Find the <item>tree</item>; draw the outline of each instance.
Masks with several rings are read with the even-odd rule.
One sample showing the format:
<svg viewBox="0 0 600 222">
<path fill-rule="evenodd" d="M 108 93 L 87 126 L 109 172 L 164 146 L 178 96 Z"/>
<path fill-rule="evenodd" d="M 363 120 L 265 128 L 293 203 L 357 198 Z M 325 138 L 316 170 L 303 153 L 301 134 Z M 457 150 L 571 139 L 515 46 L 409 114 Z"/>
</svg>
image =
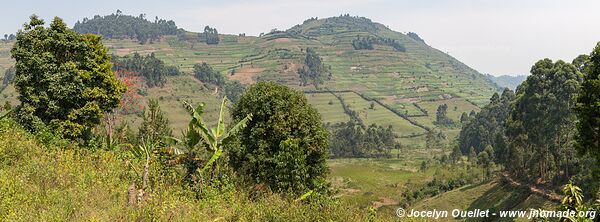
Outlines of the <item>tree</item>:
<svg viewBox="0 0 600 222">
<path fill-rule="evenodd" d="M 272 82 L 261 82 L 250 87 L 240 98 L 233 108 L 231 114 L 234 121 L 238 121 L 251 113 L 253 114 L 252 121 L 238 134 L 239 146 L 233 146 L 229 148 L 230 154 L 230 162 L 234 169 L 255 183 L 264 183 L 274 191 L 300 194 L 308 190 L 318 189 L 323 186 L 328 172 L 326 161 L 329 148 L 327 130 L 323 128 L 320 115 L 317 110 L 310 105 L 302 93 Z M 290 154 L 305 159 L 293 162 L 289 165 L 280 161 L 287 160 Z M 289 177 L 288 173 L 296 170 L 307 173 L 300 178 Z"/>
<path fill-rule="evenodd" d="M 113 38 L 117 39 L 130 38 L 136 38 L 140 44 L 145 44 L 148 40 L 153 41 L 161 40 L 159 39 L 165 35 L 176 35 L 178 29 L 174 21 L 156 18 L 154 22 L 148 21 L 143 13 L 139 16 L 123 15 L 121 11 L 117 9 L 116 13 L 104 16 L 96 15 L 91 19 L 85 18 L 81 21 L 77 21 L 72 29 L 79 33 L 90 33 L 100 35 L 106 38 Z"/>
<path fill-rule="evenodd" d="M 457 163 L 460 159 L 462 157 L 462 153 L 459 146 L 454 146 L 453 150 L 450 156 L 450 160 L 451 159 L 453 163 Z"/>
<path fill-rule="evenodd" d="M 219 39 L 219 34 L 216 28 L 211 28 L 210 26 L 206 26 L 204 29 L 204 31 L 202 34 L 198 34 L 203 36 L 207 44 L 211 45 L 212 44 L 218 44 L 220 40 Z"/>
<path fill-rule="evenodd" d="M 244 85 L 243 85 L 238 81 L 230 81 L 226 83 L 224 89 L 225 94 L 229 100 L 235 103 L 239 100 L 239 98 L 243 93 L 246 89 Z"/>
<path fill-rule="evenodd" d="M 199 80 L 205 83 L 212 84 L 213 84 L 219 87 L 223 86 L 225 84 L 225 80 L 224 76 L 219 73 L 218 71 L 214 70 L 211 66 L 204 62 L 201 64 L 195 64 L 193 68 L 194 68 L 194 77 Z"/>
<path fill-rule="evenodd" d="M 589 57 L 588 62 L 580 62 L 580 67 L 585 67 L 580 70 L 584 70 L 584 79 L 581 85 L 581 91 L 576 101 L 577 103 L 575 109 L 578 120 L 577 126 L 576 145 L 577 150 L 584 154 L 588 154 L 594 157 L 600 165 L 600 43 L 598 43 Z"/>
<path fill-rule="evenodd" d="M 573 170 L 577 160 L 573 154 L 573 128 L 575 128 L 575 116 L 573 111 L 575 100 L 581 80 L 581 74 L 577 67 L 562 61 L 553 62 L 547 58 L 537 62 L 531 69 L 531 74 L 524 83 L 519 86 L 514 104 L 509 116 L 506 129 L 507 137 L 511 138 L 510 145 L 514 147 L 515 152 L 511 152 L 509 159 L 518 159 L 524 161 L 521 166 L 512 164 L 507 165 L 512 171 L 528 178 L 538 178 L 542 181 L 556 181 L 557 177 L 563 181 L 569 178 Z M 523 157 L 516 157 L 515 154 L 526 155 Z"/>
<path fill-rule="evenodd" d="M 138 138 L 140 141 L 143 140 L 149 143 L 155 144 L 159 142 L 163 137 L 168 136 L 172 136 L 172 130 L 169 126 L 169 121 L 162 110 L 160 108 L 158 101 L 151 98 L 148 102 L 148 107 L 143 111 L 142 116 L 143 120 L 138 131 Z"/>
<path fill-rule="evenodd" d="M 43 27 L 44 21 L 33 15 L 29 23 L 24 25 L 24 29 L 18 32 L 18 39 L 11 52 L 15 61 L 16 72 L 14 82 L 21 103 L 17 111 L 18 117 L 25 127 L 34 131 L 38 123 L 49 124 L 66 138 L 87 138 L 90 134 L 90 128 L 99 123 L 105 113 L 117 107 L 121 97 L 126 89 L 124 85 L 116 79 L 111 69 L 110 57 L 107 53 L 108 49 L 103 46 L 100 37 L 92 34 L 78 34 L 68 28 L 62 19 L 56 17 L 48 28 Z"/>
<path fill-rule="evenodd" d="M 153 52 L 148 55 L 141 55 L 136 52 L 131 56 L 113 56 L 111 61 L 114 65 L 112 70 L 118 73 L 121 71 L 132 73 L 132 74 L 143 77 L 145 81 L 147 86 L 151 88 L 157 86 L 162 87 L 166 82 L 166 76 L 171 76 L 180 75 L 181 73 L 176 66 L 169 66 L 165 65 L 163 61 L 157 58 Z"/>
<path fill-rule="evenodd" d="M 447 104 L 443 104 L 438 106 L 436 114 L 436 119 L 435 124 L 441 126 L 450 126 L 454 124 L 453 120 L 448 117 L 447 115 L 447 111 L 448 107 Z"/>
<path fill-rule="evenodd" d="M 326 73 L 331 72 L 323 63 L 321 58 L 314 49 L 310 47 L 306 49 L 305 65 L 297 70 L 303 86 L 307 85 L 311 83 L 316 87 L 317 87 L 324 82 Z"/>
</svg>

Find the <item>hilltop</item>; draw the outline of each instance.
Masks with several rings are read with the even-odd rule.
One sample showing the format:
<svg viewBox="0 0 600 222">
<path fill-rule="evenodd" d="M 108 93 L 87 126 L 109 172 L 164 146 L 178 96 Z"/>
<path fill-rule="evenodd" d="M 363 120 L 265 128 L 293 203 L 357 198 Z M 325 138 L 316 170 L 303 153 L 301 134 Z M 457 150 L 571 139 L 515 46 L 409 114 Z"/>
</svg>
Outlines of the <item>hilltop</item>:
<svg viewBox="0 0 600 222">
<path fill-rule="evenodd" d="M 158 98 L 165 109 L 177 132 L 185 128 L 185 112 L 179 101 L 205 102 L 212 108 L 219 100 L 213 88 L 195 79 L 190 74 L 194 64 L 206 62 L 231 81 L 239 81 L 246 86 L 261 81 L 272 81 L 305 91 L 310 102 L 321 112 L 324 122 L 333 124 L 351 119 L 344 108 L 355 111 L 365 124 L 392 125 L 401 143 L 423 145 L 425 135 L 434 125 L 436 109 L 441 104 L 448 104 L 448 116 L 457 122 L 463 112 L 477 111 L 498 88 L 485 76 L 447 54 L 428 45 L 415 33 L 406 34 L 392 30 L 367 18 L 347 15 L 320 19 L 312 18 L 284 31 L 274 31 L 258 36 L 219 34 L 219 44 L 207 44 L 205 38 L 197 33 L 179 29 L 176 35 L 163 35 L 143 44 L 131 38 L 105 36 L 104 43 L 113 54 L 120 56 L 129 55 L 135 52 L 142 54 L 153 53 L 167 64 L 179 67 L 186 74 L 167 78 L 167 84 L 162 88 L 158 87 L 147 89 L 141 96 L 145 98 Z M 332 77 L 317 89 L 313 86 L 301 86 L 297 71 L 303 64 L 305 52 L 308 47 L 314 48 L 331 71 Z M 0 51 L 0 70 L 8 69 L 12 63 L 8 52 L 11 44 L 2 44 Z M 16 104 L 13 87 L 7 87 L 1 100 L 9 100 Z M 446 128 L 446 132 L 452 137 L 457 134 L 459 128 Z M 172 21 L 156 20 L 155 24 L 168 24 L 177 27 Z M 208 110 L 208 118 L 214 118 L 213 110 Z M 107 21 L 115 16 L 98 17 Z M 85 19 L 87 24 L 98 24 L 93 21 Z M 132 21 L 143 21 L 142 16 Z M 87 30 L 79 24 L 78 30 Z"/>
</svg>

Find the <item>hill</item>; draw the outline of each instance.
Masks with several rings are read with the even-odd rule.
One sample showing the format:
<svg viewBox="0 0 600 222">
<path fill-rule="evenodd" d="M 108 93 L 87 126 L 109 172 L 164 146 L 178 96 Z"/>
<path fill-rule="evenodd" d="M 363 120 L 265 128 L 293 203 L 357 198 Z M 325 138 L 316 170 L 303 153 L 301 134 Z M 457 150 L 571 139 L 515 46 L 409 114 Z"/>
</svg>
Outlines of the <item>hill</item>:
<svg viewBox="0 0 600 222">
<path fill-rule="evenodd" d="M 518 85 L 519 85 L 527 79 L 527 75 L 519 75 L 515 76 L 505 75 L 497 76 L 487 75 L 488 78 L 501 87 L 505 87 L 515 91 Z"/>
<path fill-rule="evenodd" d="M 186 100 L 196 103 L 202 101 L 212 104 L 218 103 L 220 95 L 215 93 L 214 87 L 198 81 L 190 75 L 194 64 L 206 62 L 230 80 L 249 85 L 259 81 L 274 81 L 310 93 L 306 95 L 322 114 L 324 122 L 335 123 L 349 119 L 338 99 L 350 101 L 347 108 L 358 113 L 363 122 L 370 124 L 392 125 L 403 144 L 423 146 L 426 132 L 434 127 L 437 105 L 448 104 L 448 117 L 458 122 L 461 113 L 479 109 L 497 89 L 485 76 L 452 57 L 428 45 L 413 32 L 410 36 L 391 30 L 385 26 L 362 17 L 344 15 L 322 19 L 310 19 L 285 31 L 274 31 L 257 37 L 253 36 L 219 34 L 219 44 L 207 44 L 204 37 L 198 33 L 179 30 L 177 35 L 165 35 L 154 41 L 141 44 L 136 39 L 120 38 L 105 38 L 104 42 L 113 54 L 121 56 L 137 52 L 141 54 L 153 53 L 167 64 L 177 66 L 186 74 L 167 78 L 167 84 L 163 87 L 151 88 L 142 93 L 141 100 L 148 98 L 158 98 L 167 112 L 176 132 L 185 129 L 185 112 L 179 101 Z M 326 81 L 317 90 L 312 86 L 301 86 L 297 70 L 304 65 L 305 50 L 309 47 L 314 48 L 332 74 L 331 80 Z M 11 64 L 9 53 L 0 53 L 0 66 L 6 70 Z M 8 86 L 0 100 L 9 100 L 16 104 L 14 91 Z M 456 136 L 458 128 L 444 128 L 449 136 Z M 355 48 L 360 41 L 373 48 Z M 209 109 L 207 118 L 215 118 L 216 114 Z M 3 44 L 1 51 L 8 52 L 9 44 Z M 117 15 L 103 17 L 109 21 Z M 135 123 L 135 117 L 125 117 Z M 370 103 L 376 103 L 371 110 Z"/>
</svg>

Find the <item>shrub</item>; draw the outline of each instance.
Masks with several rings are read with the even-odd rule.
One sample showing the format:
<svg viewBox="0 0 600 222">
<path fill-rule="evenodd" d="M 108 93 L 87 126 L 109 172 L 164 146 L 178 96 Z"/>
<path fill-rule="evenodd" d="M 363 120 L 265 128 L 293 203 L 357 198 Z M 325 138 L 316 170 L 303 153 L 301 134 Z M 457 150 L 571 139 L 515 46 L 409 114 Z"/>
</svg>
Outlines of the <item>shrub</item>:
<svg viewBox="0 0 600 222">
<path fill-rule="evenodd" d="M 326 161 L 328 150 L 328 134 L 322 125 L 320 116 L 316 109 L 310 106 L 302 93 L 281 85 L 270 82 L 263 82 L 250 87 L 235 105 L 232 110 L 232 118 L 237 122 L 252 112 L 253 118 L 246 128 L 241 131 L 238 137 L 240 146 L 230 146 L 230 163 L 240 174 L 245 175 L 255 183 L 266 183 L 272 190 L 297 194 L 321 187 L 328 172 Z M 290 156 L 298 158 L 288 163 Z"/>
</svg>

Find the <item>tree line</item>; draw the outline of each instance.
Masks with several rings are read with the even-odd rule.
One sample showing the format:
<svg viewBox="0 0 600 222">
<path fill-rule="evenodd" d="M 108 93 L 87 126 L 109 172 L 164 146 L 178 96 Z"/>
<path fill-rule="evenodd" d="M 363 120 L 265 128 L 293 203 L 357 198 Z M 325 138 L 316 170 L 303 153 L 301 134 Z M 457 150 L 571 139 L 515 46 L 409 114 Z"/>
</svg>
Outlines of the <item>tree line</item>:
<svg viewBox="0 0 600 222">
<path fill-rule="evenodd" d="M 597 172 L 600 164 L 600 122 L 598 118 L 600 111 L 600 42 L 591 54 L 579 56 L 570 63 L 562 61 L 540 60 L 531 69 L 531 75 L 517 89 L 515 93 L 506 88 L 502 95 L 494 94 L 487 105 L 476 115 L 465 115 L 466 122 L 461 130 L 458 143 L 463 154 L 487 152 L 488 159 L 504 166 L 507 171 L 519 178 L 528 178 L 526 182 L 533 182 L 553 185 L 564 184 L 570 180 L 583 186 L 585 192 L 595 192 L 598 188 L 600 176 Z"/>
<path fill-rule="evenodd" d="M 406 51 L 406 49 L 403 44 L 402 44 L 395 40 L 390 38 L 376 37 L 368 36 L 364 37 L 358 36 L 356 38 L 352 40 L 352 45 L 355 50 L 372 50 L 374 49 L 373 45 L 383 45 L 392 47 L 395 51 L 404 52 Z"/>
<path fill-rule="evenodd" d="M 374 124 L 364 128 L 357 122 L 351 120 L 349 121 L 336 124 L 332 126 L 333 130 L 331 135 L 330 156 L 333 158 L 346 158 L 350 157 L 365 158 L 373 158 L 390 157 L 391 149 L 399 149 L 400 144 L 395 141 L 396 136 L 393 130 L 392 126 L 385 127 Z"/>
<path fill-rule="evenodd" d="M 130 56 L 119 56 L 113 55 L 111 61 L 114 65 L 113 66 L 113 71 L 124 70 L 128 72 L 132 72 L 144 78 L 147 86 L 151 88 L 154 87 L 162 87 L 166 82 L 166 76 L 174 76 L 182 74 L 178 67 L 165 65 L 163 61 L 157 58 L 153 52 L 147 55 L 141 55 L 136 52 Z"/>
<path fill-rule="evenodd" d="M 96 15 L 92 19 L 85 18 L 81 21 L 77 21 L 73 28 L 73 30 L 79 33 L 90 33 L 100 35 L 106 38 L 113 38 L 120 39 L 129 38 L 136 39 L 140 44 L 144 44 L 148 42 L 158 41 L 163 35 L 176 35 L 178 29 L 174 21 L 162 19 L 155 17 L 153 22 L 147 20 L 145 14 L 140 14 L 139 16 L 125 15 L 119 10 L 116 11 L 118 12 L 103 16 Z"/>
</svg>

